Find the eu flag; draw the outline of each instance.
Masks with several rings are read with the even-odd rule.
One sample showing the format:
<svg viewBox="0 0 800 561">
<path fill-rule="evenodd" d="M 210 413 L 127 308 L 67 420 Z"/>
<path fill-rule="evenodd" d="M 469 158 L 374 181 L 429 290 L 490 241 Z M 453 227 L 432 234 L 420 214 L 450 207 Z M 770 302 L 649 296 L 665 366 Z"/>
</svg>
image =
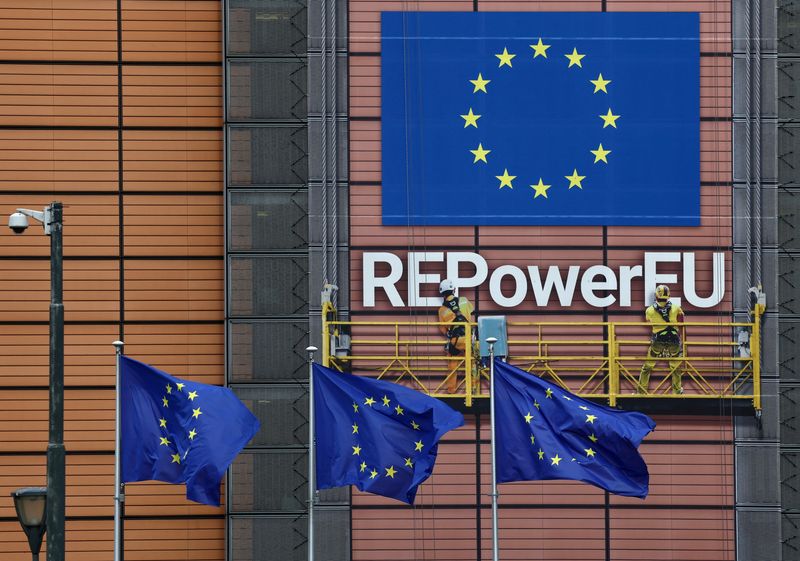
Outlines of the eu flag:
<svg viewBox="0 0 800 561">
<path fill-rule="evenodd" d="M 361 490 L 413 504 L 418 486 L 431 475 L 437 455 L 438 442 L 444 434 L 464 424 L 463 416 L 442 402 L 416 391 L 393 383 L 341 373 L 316 364 L 313 368 L 314 380 L 316 467 L 317 489 L 324 489 L 353 484 Z"/>
<path fill-rule="evenodd" d="M 120 398 L 121 479 L 122 483 L 149 480 L 186 484 L 186 495 L 189 500 L 216 506 L 220 505 L 220 480 L 235 457 L 245 445 L 259 431 L 260 423 L 230 389 L 179 379 L 141 362 L 122 355 L 120 374 Z"/>
<path fill-rule="evenodd" d="M 480 13 L 383 12 L 382 17 L 382 209 L 384 225 L 592 225 L 693 226 L 700 225 L 699 134 L 699 17 L 697 13 Z"/>
<path fill-rule="evenodd" d="M 584 481 L 615 494 L 645 498 L 648 492 L 649 476 L 647 468 L 637 449 L 643 438 L 655 428 L 655 423 L 643 413 L 616 410 L 587 401 L 561 388 L 499 360 L 495 360 L 496 463 L 498 483 L 515 481 L 563 479 Z"/>
</svg>

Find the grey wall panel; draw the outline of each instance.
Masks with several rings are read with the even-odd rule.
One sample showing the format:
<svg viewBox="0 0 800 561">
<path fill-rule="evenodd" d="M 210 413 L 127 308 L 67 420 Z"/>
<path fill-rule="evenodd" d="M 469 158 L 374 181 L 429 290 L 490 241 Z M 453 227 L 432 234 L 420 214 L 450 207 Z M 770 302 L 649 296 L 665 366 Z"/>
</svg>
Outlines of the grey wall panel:
<svg viewBox="0 0 800 561">
<path fill-rule="evenodd" d="M 304 190 L 276 190 L 274 191 L 231 191 L 228 195 L 228 250 L 233 251 L 245 252 L 279 250 L 307 250 L 309 229 L 308 214 L 308 193 Z"/>
<path fill-rule="evenodd" d="M 289 321 L 269 320 L 234 320 L 229 323 L 228 332 L 229 336 L 228 347 L 230 348 L 228 369 L 230 383 L 273 382 L 307 380 L 306 348 L 309 344 L 309 324 L 306 318 Z"/>
<path fill-rule="evenodd" d="M 231 518 L 230 546 L 231 558 L 241 561 L 307 561 L 307 537 L 308 521 L 305 516 L 285 516 L 263 517 L 237 515 Z M 350 523 L 348 510 L 340 508 L 321 508 L 315 514 L 315 561 L 340 561 L 350 558 Z"/>
<path fill-rule="evenodd" d="M 306 2 L 295 0 L 227 0 L 225 13 L 227 26 L 227 37 L 226 48 L 228 55 L 279 55 L 293 53 L 305 53 L 307 46 L 307 34 L 308 22 Z"/>
<path fill-rule="evenodd" d="M 288 385 L 272 384 L 261 384 L 257 386 L 233 386 L 234 391 L 241 400 L 245 403 L 261 422 L 262 429 L 249 444 L 253 446 L 279 446 L 284 447 L 308 445 L 308 426 L 307 421 L 309 412 L 308 393 L 306 388 L 297 384 Z"/>
<path fill-rule="evenodd" d="M 781 516 L 779 510 L 775 508 L 770 510 L 760 510 L 738 509 L 736 514 L 737 536 L 737 554 L 736 559 L 740 561 L 777 561 L 781 559 Z"/>
<path fill-rule="evenodd" d="M 231 61 L 228 66 L 227 81 L 228 92 L 227 101 L 227 114 L 229 122 L 238 121 L 248 122 L 266 120 L 289 121 L 304 120 L 307 115 L 307 96 L 308 88 L 307 65 L 305 59 L 298 59 L 242 60 Z"/>
<path fill-rule="evenodd" d="M 229 256 L 229 308 L 232 316 L 245 317 L 287 316 L 305 315 L 308 311 L 308 255 L 259 255 L 239 256 Z"/>
<path fill-rule="evenodd" d="M 304 186 L 308 178 L 308 134 L 305 126 L 245 126 L 237 125 L 228 127 L 227 141 L 228 173 L 227 179 L 229 187 L 241 186 L 245 187 L 279 185 L 295 185 Z"/>
<path fill-rule="evenodd" d="M 780 501 L 778 481 L 778 448 L 777 443 L 770 444 L 742 443 L 736 447 L 736 484 L 737 504 L 744 505 L 778 505 Z"/>
<path fill-rule="evenodd" d="M 761 423 L 757 422 L 755 415 L 742 415 L 736 417 L 735 422 L 737 439 L 741 441 L 749 440 L 778 442 L 778 415 L 779 411 L 778 400 L 779 385 L 777 380 L 771 380 L 763 380 L 761 385 L 762 397 L 762 414 Z"/>
</svg>

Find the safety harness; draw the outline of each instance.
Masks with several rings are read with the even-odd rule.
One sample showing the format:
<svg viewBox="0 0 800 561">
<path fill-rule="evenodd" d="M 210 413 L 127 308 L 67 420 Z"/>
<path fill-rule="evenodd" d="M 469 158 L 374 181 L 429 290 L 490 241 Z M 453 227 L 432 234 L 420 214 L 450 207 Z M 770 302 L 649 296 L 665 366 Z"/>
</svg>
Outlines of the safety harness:
<svg viewBox="0 0 800 561">
<path fill-rule="evenodd" d="M 456 325 L 448 328 L 446 335 L 448 340 L 444 347 L 449 354 L 454 356 L 459 354 L 459 350 L 456 348 L 457 338 L 465 336 L 465 329 L 464 325 Z M 467 321 L 460 309 L 458 299 L 454 296 L 451 298 L 445 298 L 443 301 L 443 306 L 446 306 L 454 315 L 453 323 L 466 323 Z"/>
<path fill-rule="evenodd" d="M 673 325 L 668 325 L 663 329 L 653 334 L 652 339 L 655 342 L 676 344 L 680 344 L 680 337 L 677 328 Z M 666 323 L 670 323 L 670 313 L 672 304 L 669 300 L 664 308 L 660 308 L 657 304 L 653 304 L 654 310 L 660 314 L 662 318 Z"/>
</svg>

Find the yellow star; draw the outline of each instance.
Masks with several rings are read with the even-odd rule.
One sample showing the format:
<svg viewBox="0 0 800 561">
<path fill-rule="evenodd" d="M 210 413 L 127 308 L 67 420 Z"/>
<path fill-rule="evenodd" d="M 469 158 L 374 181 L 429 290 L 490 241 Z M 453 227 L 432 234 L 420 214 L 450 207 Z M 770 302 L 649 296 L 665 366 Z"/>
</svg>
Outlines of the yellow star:
<svg viewBox="0 0 800 561">
<path fill-rule="evenodd" d="M 166 397 L 162 397 L 162 402 L 164 407 L 168 407 L 168 399 Z"/>
<path fill-rule="evenodd" d="M 198 397 L 198 395 L 196 391 L 192 391 L 188 393 L 188 398 L 190 401 L 194 401 L 194 399 Z"/>
<path fill-rule="evenodd" d="M 161 418 L 159 420 L 159 426 L 165 428 L 166 428 L 166 424 L 167 422 L 165 419 Z"/>
<path fill-rule="evenodd" d="M 390 401 L 390 400 L 385 394 L 382 399 L 383 405 L 384 406 L 389 407 Z"/>
<path fill-rule="evenodd" d="M 592 434 L 588 436 L 589 440 L 595 443 L 599 440 L 598 439 L 592 432 Z"/>
<path fill-rule="evenodd" d="M 193 418 L 198 418 L 202 413 L 199 407 L 198 409 L 193 409 L 193 413 L 192 414 Z"/>
<path fill-rule="evenodd" d="M 513 54 L 509 54 L 505 46 L 503 53 L 494 55 L 499 59 L 500 63 L 499 62 L 499 67 L 506 65 L 512 68 L 511 60 L 517 55 Z"/>
<path fill-rule="evenodd" d="M 598 115 L 604 122 L 603 129 L 610 125 L 614 128 L 617 128 L 616 124 L 616 120 L 621 116 L 619 115 L 614 115 L 609 107 L 607 115 Z"/>
<path fill-rule="evenodd" d="M 370 479 L 374 479 L 378 474 L 378 472 L 377 471 L 373 469 L 370 473 Z"/>
<path fill-rule="evenodd" d="M 530 423 L 533 418 L 529 411 L 524 417 L 526 423 L 530 424 Z"/>
<path fill-rule="evenodd" d="M 172 460 L 171 463 L 176 463 L 180 464 L 181 463 L 180 461 L 181 459 L 179 454 L 175 454 L 171 455 Z"/>
<path fill-rule="evenodd" d="M 488 163 L 487 158 L 486 160 L 486 155 L 492 151 L 483 149 L 482 145 L 480 142 L 478 148 L 474 150 L 469 151 L 475 156 L 473 164 L 479 161 L 483 161 L 484 163 Z"/>
<path fill-rule="evenodd" d="M 472 108 L 470 108 L 468 114 L 460 116 L 465 120 L 464 128 L 471 126 L 477 128 L 477 120 L 482 116 L 474 114 Z"/>
<path fill-rule="evenodd" d="M 582 189 L 581 181 L 586 177 L 578 175 L 577 169 L 575 167 L 571 176 L 563 176 L 570 181 L 569 189 L 576 186 Z"/>
<path fill-rule="evenodd" d="M 585 406 L 579 406 L 580 409 L 587 411 L 589 410 L 589 408 Z"/>
<path fill-rule="evenodd" d="M 573 52 L 570 54 L 563 55 L 569 59 L 569 63 L 568 68 L 574 66 L 572 65 L 576 65 L 582 68 L 581 59 L 587 55 L 582 54 L 578 54 L 577 50 L 573 47 Z"/>
<path fill-rule="evenodd" d="M 360 465 L 360 472 L 364 472 L 366 470 L 367 466 L 366 462 L 362 462 Z"/>
<path fill-rule="evenodd" d="M 551 466 L 552 465 L 558 466 L 562 458 L 559 457 L 557 453 L 555 456 L 550 458 L 551 462 Z"/>
<path fill-rule="evenodd" d="M 359 407 L 357 403 L 353 402 L 352 405 L 354 412 L 357 413 L 358 411 L 358 407 Z"/>
<path fill-rule="evenodd" d="M 185 387 L 185 383 L 176 383 L 177 390 L 180 391 L 178 392 L 182 391 L 183 387 Z"/>
<path fill-rule="evenodd" d="M 358 426 L 357 424 L 353 424 L 352 427 L 352 434 L 357 434 L 358 432 Z"/>
<path fill-rule="evenodd" d="M 375 402 L 374 398 L 372 397 L 367 397 L 364 404 L 371 407 Z"/>
<path fill-rule="evenodd" d="M 530 440 L 531 438 L 531 443 L 532 445 L 535 444 L 535 436 L 533 435 L 531 435 Z"/>
<path fill-rule="evenodd" d="M 394 467 L 392 466 L 388 467 L 390 468 L 385 468 L 386 470 L 386 476 L 392 478 L 394 478 L 394 475 L 397 473 Z"/>
<path fill-rule="evenodd" d="M 168 384 L 166 387 L 167 394 L 171 394 L 172 390 L 172 386 Z"/>
<path fill-rule="evenodd" d="M 568 401 L 573 401 L 571 400 L 573 399 L 568 396 L 562 396 L 564 399 Z"/>
<path fill-rule="evenodd" d="M 547 198 L 547 191 L 552 185 L 544 185 L 541 177 L 536 185 L 531 185 L 531 188 L 535 189 L 534 199 L 540 196 Z"/>
<path fill-rule="evenodd" d="M 194 429 L 191 429 L 188 436 L 189 439 L 192 440 L 196 437 L 197 433 L 198 432 Z"/>
<path fill-rule="evenodd" d="M 352 446 L 353 451 L 352 455 L 360 455 L 361 447 L 359 446 Z"/>
<path fill-rule="evenodd" d="M 547 388 L 546 391 L 546 398 L 551 399 L 552 399 L 552 395 L 553 393 L 551 389 L 549 388 Z"/>
<path fill-rule="evenodd" d="M 542 449 L 539 449 L 537 453 L 539 461 L 544 459 L 544 453 Z"/>
<path fill-rule="evenodd" d="M 529 45 L 534 51 L 534 58 L 541 56 L 547 59 L 546 51 L 551 45 L 545 45 L 539 37 L 537 45 Z"/>
<path fill-rule="evenodd" d="M 590 150 L 591 153 L 595 155 L 594 163 L 601 161 L 608 163 L 606 156 L 612 152 L 609 150 L 604 150 L 601 142 L 597 150 Z"/>
<path fill-rule="evenodd" d="M 484 93 L 488 93 L 486 89 L 486 85 L 492 81 L 490 80 L 483 80 L 482 76 L 480 72 L 476 80 L 469 80 L 474 86 L 473 94 L 479 91 L 483 91 Z"/>
<path fill-rule="evenodd" d="M 415 430 L 420 430 L 420 425 L 416 423 L 416 422 L 412 420 L 411 423 L 412 428 Z"/>
<path fill-rule="evenodd" d="M 405 461 L 405 466 L 409 467 L 413 467 L 413 463 L 410 457 L 404 459 Z"/>
<path fill-rule="evenodd" d="M 501 176 L 496 176 L 497 179 L 500 180 L 500 190 L 505 186 L 513 189 L 512 181 L 518 176 L 513 176 L 509 175 L 507 169 L 504 169 L 504 174 Z"/>
<path fill-rule="evenodd" d="M 594 415 L 587 414 L 586 417 L 587 417 L 585 422 L 593 424 L 597 417 Z"/>
<path fill-rule="evenodd" d="M 606 87 L 612 80 L 604 80 L 601 72 L 598 76 L 597 80 L 589 80 L 595 87 L 593 94 L 599 91 L 603 91 L 604 93 L 608 93 Z"/>
<path fill-rule="evenodd" d="M 167 445 L 167 446 L 172 443 L 165 437 L 160 437 L 160 445 Z"/>
<path fill-rule="evenodd" d="M 587 449 L 584 449 L 586 453 L 587 457 L 594 457 L 596 456 L 596 452 L 591 448 Z"/>
<path fill-rule="evenodd" d="M 423 448 L 423 444 L 421 440 L 416 442 L 415 443 L 415 451 L 421 451 Z"/>
<path fill-rule="evenodd" d="M 534 405 L 537 410 L 540 409 L 540 405 L 537 400 L 536 402 L 535 400 Z"/>
<path fill-rule="evenodd" d="M 399 416 L 403 415 L 404 413 L 404 409 L 398 405 L 398 406 L 395 407 L 396 414 Z"/>
</svg>

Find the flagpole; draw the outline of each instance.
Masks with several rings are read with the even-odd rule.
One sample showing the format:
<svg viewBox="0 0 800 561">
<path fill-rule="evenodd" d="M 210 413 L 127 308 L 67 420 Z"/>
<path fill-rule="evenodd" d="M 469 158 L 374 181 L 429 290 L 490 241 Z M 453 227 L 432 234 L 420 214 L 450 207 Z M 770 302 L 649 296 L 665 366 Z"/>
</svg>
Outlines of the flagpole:
<svg viewBox="0 0 800 561">
<path fill-rule="evenodd" d="M 114 480 L 114 561 L 122 561 L 123 556 L 122 539 L 122 526 L 121 513 L 124 496 L 121 492 L 120 453 L 120 384 L 121 358 L 124 345 L 122 341 L 118 340 L 111 343 L 115 347 L 116 359 L 115 410 L 115 457 Z"/>
<path fill-rule="evenodd" d="M 498 498 L 496 478 L 496 457 L 495 434 L 495 378 L 494 355 L 494 345 L 498 340 L 494 337 L 490 337 L 485 340 L 489 344 L 490 362 L 490 417 L 491 439 L 491 462 L 492 484 L 491 496 L 492 498 L 492 537 L 493 561 L 499 561 L 498 530 Z"/>
<path fill-rule="evenodd" d="M 316 491 L 315 474 L 315 439 L 314 400 L 313 366 L 314 354 L 318 349 L 314 346 L 309 346 L 305 349 L 308 353 L 309 373 L 308 371 L 309 394 L 309 450 L 308 457 L 309 461 L 308 466 L 308 561 L 314 561 L 314 504 Z"/>
</svg>

